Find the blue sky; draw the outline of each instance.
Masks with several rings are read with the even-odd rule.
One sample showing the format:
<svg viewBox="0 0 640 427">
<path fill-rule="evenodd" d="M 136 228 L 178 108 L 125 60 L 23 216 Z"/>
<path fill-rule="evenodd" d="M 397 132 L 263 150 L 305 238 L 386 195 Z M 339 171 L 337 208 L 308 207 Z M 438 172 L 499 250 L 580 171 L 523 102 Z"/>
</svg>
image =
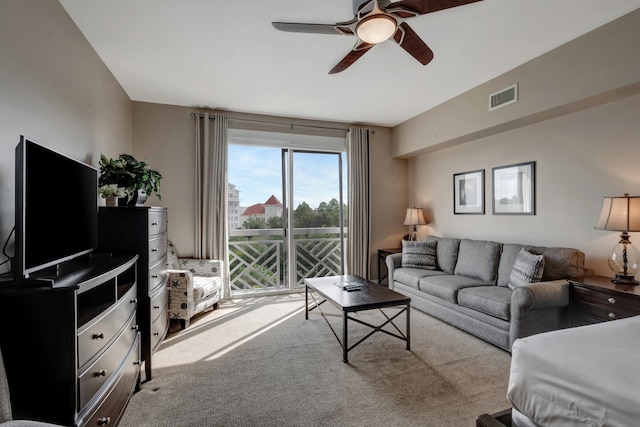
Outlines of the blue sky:
<svg viewBox="0 0 640 427">
<path fill-rule="evenodd" d="M 281 149 L 236 145 L 229 145 L 229 183 L 235 184 L 240 193 L 240 205 L 246 207 L 259 203 L 263 203 L 273 194 L 282 202 Z M 313 208 L 317 208 L 320 202 L 329 202 L 332 198 L 339 199 L 338 180 L 338 157 L 334 155 L 296 152 L 294 158 L 294 210 L 303 200 Z M 343 182 L 347 177 L 343 175 Z M 346 198 L 346 193 L 342 196 Z"/>
</svg>

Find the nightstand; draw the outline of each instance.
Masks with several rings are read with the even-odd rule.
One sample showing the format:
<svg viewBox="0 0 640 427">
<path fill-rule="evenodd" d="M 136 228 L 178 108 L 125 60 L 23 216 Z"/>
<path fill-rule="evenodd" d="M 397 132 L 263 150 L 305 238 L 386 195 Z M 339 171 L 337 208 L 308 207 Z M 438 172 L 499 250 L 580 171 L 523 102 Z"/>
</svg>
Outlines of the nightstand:
<svg viewBox="0 0 640 427">
<path fill-rule="evenodd" d="M 640 286 L 614 284 L 610 277 L 598 276 L 591 276 L 578 280 L 569 280 L 571 285 L 570 292 L 571 326 L 580 326 L 639 315 L 640 315 Z"/>
<path fill-rule="evenodd" d="M 378 283 L 382 284 L 384 279 L 387 278 L 388 273 L 385 262 L 387 256 L 393 254 L 402 252 L 402 248 L 389 248 L 385 249 L 378 249 Z M 381 268 L 384 264 L 385 270 L 384 276 L 381 275 Z"/>
</svg>

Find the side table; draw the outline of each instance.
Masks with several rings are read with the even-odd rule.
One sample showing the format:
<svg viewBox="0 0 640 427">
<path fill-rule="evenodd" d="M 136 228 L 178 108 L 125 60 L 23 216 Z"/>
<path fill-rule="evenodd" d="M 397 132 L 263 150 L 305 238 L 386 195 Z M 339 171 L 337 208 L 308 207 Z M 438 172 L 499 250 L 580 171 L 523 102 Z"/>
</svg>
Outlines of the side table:
<svg viewBox="0 0 640 427">
<path fill-rule="evenodd" d="M 570 298 L 571 326 L 580 326 L 640 315 L 640 286 L 614 284 L 610 277 L 598 276 L 590 276 L 577 280 L 570 280 Z"/>
<path fill-rule="evenodd" d="M 393 254 L 402 252 L 402 248 L 387 248 L 385 249 L 378 249 L 378 283 L 383 285 L 383 281 L 388 275 L 388 271 L 387 271 L 385 262 L 387 256 Z M 385 272 L 383 277 L 381 273 L 381 268 L 383 265 L 385 266 L 384 270 Z"/>
</svg>

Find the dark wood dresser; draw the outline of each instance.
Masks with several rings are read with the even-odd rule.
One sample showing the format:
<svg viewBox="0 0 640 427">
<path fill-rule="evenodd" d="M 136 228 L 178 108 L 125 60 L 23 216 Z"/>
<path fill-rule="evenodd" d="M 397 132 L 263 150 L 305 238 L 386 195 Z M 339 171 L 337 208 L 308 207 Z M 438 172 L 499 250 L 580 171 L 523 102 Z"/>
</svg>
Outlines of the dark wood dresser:
<svg viewBox="0 0 640 427">
<path fill-rule="evenodd" d="M 168 309 L 167 234 L 168 210 L 162 207 L 146 207 L 100 207 L 98 218 L 98 245 L 101 252 L 126 253 L 137 253 L 139 257 L 138 266 L 138 322 L 141 332 L 144 381 L 152 380 L 152 356 L 166 335 L 169 325 Z"/>
<path fill-rule="evenodd" d="M 140 341 L 136 318 L 137 295 L 136 280 L 136 255 L 123 256 L 91 256 L 61 264 L 58 270 L 48 274 L 37 273 L 30 278 L 3 283 L 0 287 L 0 308 L 6 319 L 12 319 L 13 325 L 2 328 L 0 343 L 10 388 L 13 413 L 14 418 L 44 421 L 67 426 L 96 426 L 117 424 L 132 394 L 140 385 Z"/>
<path fill-rule="evenodd" d="M 598 276 L 592 276 L 577 280 L 569 280 L 571 285 L 570 292 L 571 326 L 580 326 L 640 315 L 640 286 L 621 285 L 611 282 L 611 277 Z"/>
</svg>

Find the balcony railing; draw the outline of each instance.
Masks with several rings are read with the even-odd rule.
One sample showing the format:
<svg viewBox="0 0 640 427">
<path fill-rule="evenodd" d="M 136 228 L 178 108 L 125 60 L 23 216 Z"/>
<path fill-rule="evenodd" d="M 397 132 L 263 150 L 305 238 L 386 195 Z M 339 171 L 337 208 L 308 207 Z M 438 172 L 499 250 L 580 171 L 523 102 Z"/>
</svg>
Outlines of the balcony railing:
<svg viewBox="0 0 640 427">
<path fill-rule="evenodd" d="M 295 283 L 290 287 L 288 283 L 288 257 L 283 230 L 279 229 L 230 230 L 229 253 L 230 287 L 232 296 L 239 294 L 302 289 L 304 278 L 342 274 L 342 257 L 340 227 L 332 228 L 316 228 L 294 229 L 293 247 L 295 263 Z"/>
</svg>

